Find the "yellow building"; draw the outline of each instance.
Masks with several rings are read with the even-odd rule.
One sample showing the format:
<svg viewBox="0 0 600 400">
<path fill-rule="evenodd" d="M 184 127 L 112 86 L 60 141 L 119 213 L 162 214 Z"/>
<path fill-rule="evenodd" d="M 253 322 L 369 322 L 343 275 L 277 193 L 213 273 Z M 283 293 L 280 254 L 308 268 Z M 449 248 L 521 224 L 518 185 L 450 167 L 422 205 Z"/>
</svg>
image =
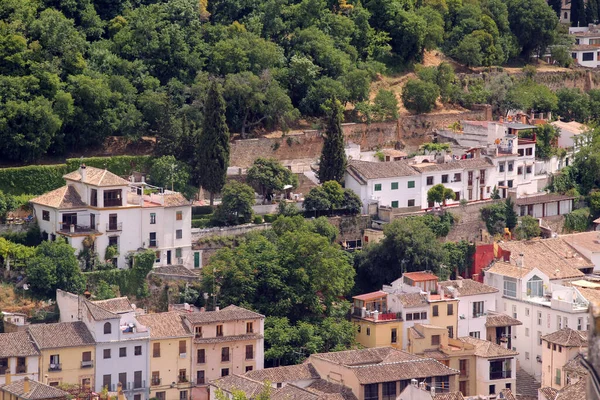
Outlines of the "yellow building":
<svg viewBox="0 0 600 400">
<path fill-rule="evenodd" d="M 93 388 L 95 369 L 95 342 L 84 322 L 77 322 L 67 322 L 48 324 L 34 324 L 29 327 L 30 334 L 40 351 L 40 375 L 48 375 L 48 384 L 55 387 L 61 383 L 78 384 L 85 388 Z"/>
<path fill-rule="evenodd" d="M 137 317 L 138 321 L 150 329 L 150 398 L 156 398 L 160 400 L 182 400 L 191 398 L 192 380 L 192 334 L 183 321 L 180 312 L 166 312 L 141 315 Z"/>
<path fill-rule="evenodd" d="M 458 331 L 458 299 L 454 299 L 439 295 L 430 294 L 428 301 L 430 305 L 430 324 L 440 327 L 445 327 L 448 331 L 448 338 L 456 338 Z"/>
<path fill-rule="evenodd" d="M 47 400 L 60 399 L 65 400 L 71 397 L 69 393 L 54 387 L 32 380 L 26 377 L 24 379 L 13 382 L 7 382 L 7 384 L 0 387 L 0 400 Z"/>
<path fill-rule="evenodd" d="M 378 291 L 353 297 L 353 306 L 352 321 L 357 328 L 356 339 L 358 343 L 365 347 L 381 347 L 390 346 L 401 349 L 403 341 L 403 321 L 401 313 L 394 313 L 388 312 L 387 299 L 387 293 L 383 291 Z"/>
<path fill-rule="evenodd" d="M 567 380 L 567 374 L 565 370 L 565 366 L 580 354 L 586 354 L 588 345 L 588 332 L 574 330 L 570 328 L 565 328 L 541 337 L 543 341 L 542 366 L 542 387 L 550 387 L 559 390 L 572 383 L 571 379 Z"/>
</svg>

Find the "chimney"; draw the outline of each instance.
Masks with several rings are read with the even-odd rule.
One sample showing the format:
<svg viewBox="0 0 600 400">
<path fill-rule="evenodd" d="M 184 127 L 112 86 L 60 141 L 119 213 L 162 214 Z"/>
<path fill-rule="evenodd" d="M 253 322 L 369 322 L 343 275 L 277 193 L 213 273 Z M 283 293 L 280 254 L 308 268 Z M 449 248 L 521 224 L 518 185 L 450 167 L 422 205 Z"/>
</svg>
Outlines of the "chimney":
<svg viewBox="0 0 600 400">
<path fill-rule="evenodd" d="M 430 391 L 432 398 L 435 398 L 436 394 L 436 390 L 434 386 L 431 386 Z"/>
<path fill-rule="evenodd" d="M 418 387 L 418 383 L 417 379 L 411 379 L 411 382 L 412 386 L 417 387 Z"/>
<path fill-rule="evenodd" d="M 7 372 L 5 376 L 5 384 L 7 384 L 7 385 L 11 383 L 11 376 L 10 371 L 7 371 Z"/>
<path fill-rule="evenodd" d="M 419 388 L 422 390 L 425 390 L 425 382 L 420 382 L 419 384 Z"/>
<path fill-rule="evenodd" d="M 219 311 L 220 309 L 220 307 L 219 306 L 215 306 L 215 311 Z"/>
<path fill-rule="evenodd" d="M 523 253 L 520 253 L 516 261 L 516 263 L 517 267 L 522 268 L 524 265 L 524 258 Z"/>
<path fill-rule="evenodd" d="M 29 377 L 25 377 L 24 380 L 23 384 L 23 388 L 24 394 L 29 393 L 30 391 Z"/>
<path fill-rule="evenodd" d="M 83 162 L 80 166 L 79 170 L 81 177 L 81 182 L 85 182 L 87 176 L 86 173 L 86 166 Z"/>
<path fill-rule="evenodd" d="M 373 313 L 373 319 L 375 323 L 376 321 L 377 323 L 379 314 L 378 310 L 375 310 Z"/>
<path fill-rule="evenodd" d="M 499 118 L 499 123 L 503 123 L 504 122 L 504 118 L 505 117 L 501 116 Z"/>
<path fill-rule="evenodd" d="M 48 385 L 48 376 L 46 373 L 44 376 L 44 382 L 43 382 L 44 384 Z"/>
</svg>

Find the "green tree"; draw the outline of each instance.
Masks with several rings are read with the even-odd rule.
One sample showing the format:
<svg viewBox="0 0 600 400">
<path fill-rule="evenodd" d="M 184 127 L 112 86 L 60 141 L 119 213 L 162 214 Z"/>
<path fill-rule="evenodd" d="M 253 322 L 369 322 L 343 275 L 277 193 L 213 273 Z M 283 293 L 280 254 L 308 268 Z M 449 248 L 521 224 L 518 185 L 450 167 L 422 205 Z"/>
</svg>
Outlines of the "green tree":
<svg viewBox="0 0 600 400">
<path fill-rule="evenodd" d="M 519 0 L 507 0 L 508 16 L 511 31 L 516 37 L 521 48 L 521 53 L 527 60 L 533 52 L 542 52 L 554 41 L 556 28 L 558 24 L 558 18 L 550 6 L 543 0 L 534 0 L 526 2 Z"/>
<path fill-rule="evenodd" d="M 104 300 L 114 298 L 116 297 L 115 290 L 114 288 L 109 285 L 106 281 L 102 280 L 100 280 L 95 291 L 95 299 L 98 300 Z"/>
<path fill-rule="evenodd" d="M 221 191 L 225 183 L 229 158 L 230 149 L 229 140 L 229 131 L 225 119 L 225 110 L 226 106 L 221 93 L 220 85 L 214 80 L 210 86 L 207 96 L 205 107 L 205 113 L 202 132 L 196 151 L 197 155 L 197 160 L 193 177 L 196 183 L 210 192 L 210 205 L 214 205 L 214 195 Z"/>
<path fill-rule="evenodd" d="M 443 244 L 444 254 L 444 264 L 448 266 L 454 273 L 455 277 L 464 274 L 468 275 L 473 262 L 473 259 L 475 251 L 475 245 L 464 240 L 459 241 L 461 242 L 447 242 Z"/>
<path fill-rule="evenodd" d="M 335 181 L 342 183 L 344 180 L 346 165 L 346 157 L 344 145 L 344 134 L 341 125 L 343 117 L 343 112 L 341 104 L 336 97 L 332 97 L 325 106 L 327 109 L 327 118 L 325 128 L 325 137 L 319 163 L 319 168 L 317 176 L 320 182 Z"/>
<path fill-rule="evenodd" d="M 562 88 L 556 91 L 556 94 L 558 98 L 557 112 L 561 119 L 567 122 L 572 121 L 585 122 L 588 118 L 590 114 L 588 95 L 582 92 L 577 88 Z"/>
<path fill-rule="evenodd" d="M 224 186 L 222 193 L 222 202 L 217 208 L 212 219 L 212 223 L 220 226 L 227 225 L 236 225 L 248 223 L 252 220 L 253 212 L 253 207 L 255 203 L 255 194 L 253 189 L 246 184 L 235 181 L 231 181 Z"/>
<path fill-rule="evenodd" d="M 439 96 L 439 88 L 436 84 L 413 79 L 407 82 L 404 87 L 402 93 L 402 100 L 405 108 L 410 111 L 418 114 L 431 112 L 434 109 L 436 101 Z"/>
<path fill-rule="evenodd" d="M 492 235 L 498 234 L 502 233 L 505 226 L 506 216 L 506 207 L 505 203 L 496 203 L 488 206 L 482 207 L 480 210 L 482 220 L 485 222 L 488 232 Z"/>
<path fill-rule="evenodd" d="M 398 101 L 394 92 L 383 89 L 380 89 L 374 99 L 372 110 L 375 119 L 379 121 L 397 120 L 399 116 L 398 111 Z"/>
<path fill-rule="evenodd" d="M 557 144 L 557 141 L 560 136 L 560 129 L 550 124 L 544 124 L 538 126 L 536 130 L 536 157 L 542 159 L 549 159 L 555 152 Z"/>
<path fill-rule="evenodd" d="M 263 203 L 272 198 L 274 191 L 282 191 L 285 186 L 289 185 L 296 188 L 298 184 L 298 179 L 296 175 L 292 173 L 289 169 L 284 167 L 280 162 L 273 158 L 268 158 L 258 157 L 254 162 L 252 166 L 248 171 L 247 176 L 248 183 L 255 185 L 260 189 L 260 192 L 263 197 Z"/>
<path fill-rule="evenodd" d="M 163 156 L 154 160 L 150 169 L 150 182 L 154 185 L 184 193 L 189 192 L 188 187 L 189 185 L 190 175 L 188 167 L 183 163 L 177 160 L 175 156 L 169 155 L 171 156 Z"/>
<path fill-rule="evenodd" d="M 306 196 L 304 201 L 303 206 L 306 211 L 331 211 L 345 209 L 354 214 L 358 213 L 362 207 L 362 203 L 356 194 L 349 189 L 343 189 L 337 181 L 326 181 L 323 185 L 312 188 Z"/>
<path fill-rule="evenodd" d="M 540 236 L 541 230 L 539 223 L 537 219 L 531 216 L 522 216 L 521 219 L 521 223 L 516 227 L 515 232 L 515 238 L 518 240 L 528 240 Z"/>
<path fill-rule="evenodd" d="M 585 5 L 584 0 L 573 0 L 571 3 L 571 12 L 570 16 L 571 26 L 575 27 L 586 26 L 587 24 L 587 20 L 585 10 Z"/>
<path fill-rule="evenodd" d="M 427 195 L 427 201 L 430 203 L 436 203 L 442 205 L 448 200 L 454 200 L 455 194 L 453 190 L 445 187 L 443 184 L 438 184 L 433 186 L 428 190 Z"/>
<path fill-rule="evenodd" d="M 596 218 L 596 217 L 600 216 L 600 191 L 594 191 L 590 193 L 589 203 L 590 209 L 590 210 L 592 217 Z"/>
<path fill-rule="evenodd" d="M 504 214 L 505 224 L 508 229 L 513 230 L 517 224 L 517 215 L 515 209 L 515 205 L 511 197 L 507 197 L 505 201 L 505 212 Z"/>
</svg>

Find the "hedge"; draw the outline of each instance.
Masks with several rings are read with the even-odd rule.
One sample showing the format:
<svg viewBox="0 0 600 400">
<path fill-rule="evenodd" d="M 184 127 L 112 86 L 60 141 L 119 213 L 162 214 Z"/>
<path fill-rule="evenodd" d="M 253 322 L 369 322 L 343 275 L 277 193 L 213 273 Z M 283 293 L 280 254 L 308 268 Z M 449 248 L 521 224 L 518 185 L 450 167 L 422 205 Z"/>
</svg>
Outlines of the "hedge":
<svg viewBox="0 0 600 400">
<path fill-rule="evenodd" d="M 123 176 L 129 175 L 132 171 L 147 171 L 152 160 L 152 156 L 115 156 L 113 157 L 103 157 L 77 158 L 67 159 L 65 164 L 49 165 L 33 165 L 21 167 L 4 168 L 0 169 L 0 191 L 14 195 L 28 194 L 39 195 L 62 186 L 66 183 L 62 177 L 67 173 L 78 169 L 80 163 L 99 168 L 106 168 L 110 171 L 118 175 Z"/>
</svg>

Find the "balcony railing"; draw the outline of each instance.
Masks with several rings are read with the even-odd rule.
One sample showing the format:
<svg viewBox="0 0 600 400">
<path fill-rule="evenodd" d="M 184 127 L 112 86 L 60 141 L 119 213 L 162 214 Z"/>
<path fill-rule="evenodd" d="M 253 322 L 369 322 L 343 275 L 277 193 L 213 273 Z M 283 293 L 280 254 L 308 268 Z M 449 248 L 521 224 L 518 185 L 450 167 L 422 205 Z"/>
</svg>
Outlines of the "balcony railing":
<svg viewBox="0 0 600 400">
<path fill-rule="evenodd" d="M 161 378 L 152 378 L 151 380 L 151 384 L 152 386 L 156 386 L 161 384 Z"/>
<path fill-rule="evenodd" d="M 127 386 L 123 386 L 123 390 L 129 390 L 127 391 L 144 389 L 146 388 L 146 381 L 144 380 L 141 381 L 127 382 Z"/>
<path fill-rule="evenodd" d="M 503 379 L 507 379 L 511 378 L 512 372 L 511 370 L 508 370 L 504 371 L 490 371 L 490 380 Z"/>
<path fill-rule="evenodd" d="M 81 361 L 81 368 L 89 368 L 93 367 L 93 361 L 89 360 L 90 361 Z"/>
<path fill-rule="evenodd" d="M 189 377 L 185 376 L 178 376 L 178 383 L 185 383 L 189 382 Z"/>
<path fill-rule="evenodd" d="M 59 226 L 59 231 L 62 233 L 79 233 L 94 232 L 96 231 L 95 227 L 88 225 L 71 224 L 67 223 L 60 223 Z"/>
<path fill-rule="evenodd" d="M 122 199 L 109 199 L 105 198 L 104 201 L 104 207 L 118 207 L 122 206 Z"/>
<path fill-rule="evenodd" d="M 156 239 L 149 239 L 148 243 L 148 247 L 153 248 L 159 247 L 158 246 L 158 240 Z"/>
<path fill-rule="evenodd" d="M 52 362 L 49 366 L 48 371 L 62 371 L 62 364 L 58 363 L 57 364 L 53 363 Z"/>
<path fill-rule="evenodd" d="M 106 231 L 109 232 L 122 231 L 122 222 L 112 223 L 111 224 L 110 222 L 106 224 Z"/>
</svg>

